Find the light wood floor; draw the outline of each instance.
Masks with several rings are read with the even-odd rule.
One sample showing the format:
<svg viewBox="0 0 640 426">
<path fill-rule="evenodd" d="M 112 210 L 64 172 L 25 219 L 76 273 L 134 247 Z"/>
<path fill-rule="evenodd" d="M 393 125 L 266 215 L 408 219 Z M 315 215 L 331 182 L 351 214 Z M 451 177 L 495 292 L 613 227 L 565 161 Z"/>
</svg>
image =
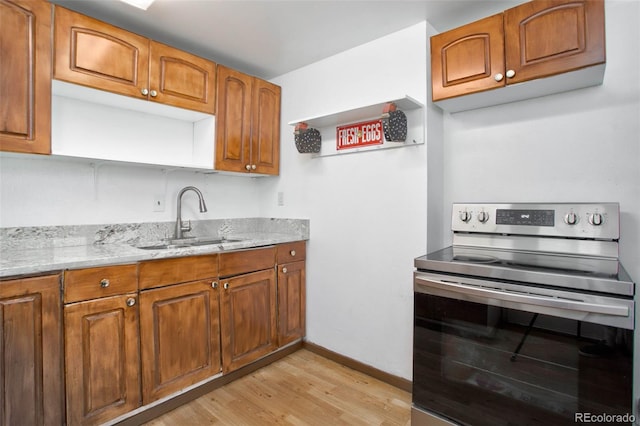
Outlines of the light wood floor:
<svg viewBox="0 0 640 426">
<path fill-rule="evenodd" d="M 292 425 L 410 425 L 410 414 L 411 394 L 303 349 L 250 374 L 211 392 L 146 424 L 150 426 L 203 425 L 240 425 L 244 426 L 277 424 Z"/>
</svg>

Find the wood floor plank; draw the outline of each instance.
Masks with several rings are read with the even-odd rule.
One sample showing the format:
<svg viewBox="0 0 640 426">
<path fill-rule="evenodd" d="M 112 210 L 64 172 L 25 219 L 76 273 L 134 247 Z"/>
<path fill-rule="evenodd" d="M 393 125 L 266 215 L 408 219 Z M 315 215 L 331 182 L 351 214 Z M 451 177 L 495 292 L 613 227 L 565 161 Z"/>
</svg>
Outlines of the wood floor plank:
<svg viewBox="0 0 640 426">
<path fill-rule="evenodd" d="M 227 425 L 252 426 L 277 424 L 282 425 L 364 425 L 403 426 L 410 425 L 411 394 L 407 392 L 339 364 L 306 350 L 302 349 L 276 362 L 211 392 L 146 424 L 147 426 L 202 425 Z"/>
</svg>

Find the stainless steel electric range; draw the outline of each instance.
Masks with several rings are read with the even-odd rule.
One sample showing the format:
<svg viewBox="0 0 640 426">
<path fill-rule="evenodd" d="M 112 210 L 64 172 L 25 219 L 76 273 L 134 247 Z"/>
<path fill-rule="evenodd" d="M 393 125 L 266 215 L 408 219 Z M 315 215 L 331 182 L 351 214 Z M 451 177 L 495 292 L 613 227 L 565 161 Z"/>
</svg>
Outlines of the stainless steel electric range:
<svg viewBox="0 0 640 426">
<path fill-rule="evenodd" d="M 633 395 L 634 297 L 635 285 L 618 260 L 619 222 L 619 205 L 615 203 L 509 204 L 470 203 L 452 205 L 453 246 L 415 259 L 414 296 L 413 424 L 516 425 L 554 425 L 598 422 L 605 423 L 633 423 L 638 416 L 638 395 Z"/>
</svg>

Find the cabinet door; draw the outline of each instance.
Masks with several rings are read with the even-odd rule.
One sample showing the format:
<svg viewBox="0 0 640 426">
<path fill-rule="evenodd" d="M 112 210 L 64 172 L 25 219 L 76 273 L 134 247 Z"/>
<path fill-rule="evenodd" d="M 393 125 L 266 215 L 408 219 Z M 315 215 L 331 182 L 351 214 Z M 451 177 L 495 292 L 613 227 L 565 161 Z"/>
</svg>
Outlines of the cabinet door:
<svg viewBox="0 0 640 426">
<path fill-rule="evenodd" d="M 509 78 L 508 83 L 514 83 L 561 73 L 605 62 L 604 4 L 603 0 L 585 0 L 581 1 L 567 0 L 539 0 L 521 5 L 504 12 L 505 25 L 505 45 L 507 69 L 515 71 L 515 77 Z"/>
<path fill-rule="evenodd" d="M 221 321 L 222 327 L 222 347 L 223 369 L 225 373 L 239 368 L 254 361 L 271 352 L 277 348 L 276 309 L 276 284 L 275 269 L 271 269 L 238 276 L 223 281 Z"/>
<path fill-rule="evenodd" d="M 71 11 L 61 7 L 55 6 L 54 78 L 111 92 L 146 99 L 147 95 L 142 91 L 148 88 L 149 58 L 149 40 L 143 37 L 97 20 Z"/>
<path fill-rule="evenodd" d="M 220 348 L 219 295 L 216 283 L 209 280 L 175 285 L 141 292 L 140 299 L 143 403 L 146 404 L 182 389 L 216 374 L 221 371 Z"/>
<path fill-rule="evenodd" d="M 260 79 L 255 79 L 253 91 L 252 125 L 251 136 L 252 140 L 251 145 L 251 171 L 257 173 L 274 175 L 278 175 L 279 171 L 280 143 L 280 119 L 281 87 Z"/>
<path fill-rule="evenodd" d="M 51 152 L 51 15 L 51 5 L 43 0 L 32 1 L 24 0 L 0 0 L 0 150 L 7 151 L 47 154 Z"/>
<path fill-rule="evenodd" d="M 60 289 L 60 275 L 53 275 L 0 282 L 0 378 L 0 394 L 2 398 L 0 402 L 0 425 L 63 425 L 62 328 Z"/>
<path fill-rule="evenodd" d="M 251 126 L 252 92 L 253 78 L 247 75 L 223 66 L 218 66 L 216 122 L 215 168 L 219 170 L 238 172 L 248 172 L 251 168 L 251 151 L 250 147 L 251 139 Z"/>
<path fill-rule="evenodd" d="M 431 37 L 432 99 L 436 101 L 477 92 L 503 87 L 505 83 L 503 78 L 496 82 L 496 73 L 504 74 L 504 42 L 503 19 L 502 14 L 498 14 Z"/>
<path fill-rule="evenodd" d="M 305 261 L 299 261 L 287 264 L 279 265 L 277 289 L 278 289 L 278 344 L 281 346 L 302 338 L 305 334 L 306 300 L 305 275 Z"/>
<path fill-rule="evenodd" d="M 216 70 L 216 63 L 172 47 L 152 41 L 150 45 L 150 58 L 149 63 L 150 67 L 149 80 L 150 100 L 179 107 L 211 114 L 215 114 Z"/>
<path fill-rule="evenodd" d="M 140 404 L 140 360 L 138 348 L 139 337 L 138 328 L 138 311 L 135 293 L 125 295 L 121 295 L 71 304 L 64 306 L 65 334 L 67 424 L 74 425 L 99 424 L 137 408 Z"/>
</svg>

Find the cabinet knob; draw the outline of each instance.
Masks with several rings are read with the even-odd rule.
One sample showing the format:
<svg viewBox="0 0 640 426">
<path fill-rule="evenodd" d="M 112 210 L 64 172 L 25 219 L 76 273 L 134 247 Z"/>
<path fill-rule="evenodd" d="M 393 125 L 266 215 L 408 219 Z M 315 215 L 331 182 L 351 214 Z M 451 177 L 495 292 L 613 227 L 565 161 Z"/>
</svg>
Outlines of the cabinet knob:
<svg viewBox="0 0 640 426">
<path fill-rule="evenodd" d="M 156 97 L 157 95 L 157 91 L 155 90 L 151 90 L 149 93 L 151 97 Z"/>
<path fill-rule="evenodd" d="M 495 81 L 499 82 L 503 80 L 504 76 L 502 75 L 504 74 L 498 73 L 494 76 Z"/>
<path fill-rule="evenodd" d="M 223 286 L 224 288 L 226 291 L 229 287 L 229 283 L 227 282 L 226 284 L 225 282 Z"/>
<path fill-rule="evenodd" d="M 211 283 L 211 287 L 214 289 L 217 289 L 218 287 L 218 282 L 214 281 Z"/>
<path fill-rule="evenodd" d="M 250 171 L 251 169 L 251 165 L 247 164 L 245 167 L 247 171 Z"/>
<path fill-rule="evenodd" d="M 251 164 L 251 169 L 254 170 L 258 169 L 257 168 L 257 167 L 254 163 L 252 166 Z"/>
<path fill-rule="evenodd" d="M 513 70 L 507 70 L 506 72 L 506 76 L 507 78 L 511 78 L 515 76 L 516 72 Z"/>
<path fill-rule="evenodd" d="M 578 220 L 578 216 L 573 212 L 572 212 L 565 214 L 564 219 L 565 223 L 569 225 L 574 225 L 576 224 Z"/>
<path fill-rule="evenodd" d="M 295 250 L 291 250 L 290 253 L 290 254 L 292 257 L 296 255 L 296 251 Z"/>
<path fill-rule="evenodd" d="M 285 267 L 283 267 L 282 270 L 283 273 L 287 273 L 287 268 Z"/>
<path fill-rule="evenodd" d="M 149 92 L 147 88 L 143 88 L 141 91 L 142 95 L 146 96 L 150 93 Z"/>
<path fill-rule="evenodd" d="M 589 218 L 588 220 L 591 225 L 598 226 L 602 225 L 603 221 L 603 218 L 601 214 L 599 213 L 593 213 Z"/>
<path fill-rule="evenodd" d="M 103 279 L 100 281 L 100 285 L 102 288 L 106 288 L 109 287 L 110 283 L 111 282 L 107 279 Z"/>
<path fill-rule="evenodd" d="M 136 302 L 135 298 L 128 298 L 126 302 L 127 306 L 131 307 L 135 305 L 136 303 Z"/>
</svg>

